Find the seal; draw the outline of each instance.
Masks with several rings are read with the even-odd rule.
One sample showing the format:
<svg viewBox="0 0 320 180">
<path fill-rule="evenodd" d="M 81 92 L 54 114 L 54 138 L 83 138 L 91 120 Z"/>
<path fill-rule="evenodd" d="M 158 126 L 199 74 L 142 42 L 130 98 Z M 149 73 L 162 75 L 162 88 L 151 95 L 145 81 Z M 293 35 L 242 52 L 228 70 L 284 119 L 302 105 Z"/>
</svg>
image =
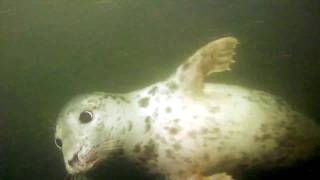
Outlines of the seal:
<svg viewBox="0 0 320 180">
<path fill-rule="evenodd" d="M 153 84 L 143 89 L 124 94 L 117 94 L 101 92 L 96 92 L 75 97 L 65 106 L 58 117 L 55 135 L 55 143 L 62 151 L 66 168 L 69 174 L 83 174 L 93 169 L 102 162 L 107 162 L 119 153 L 125 157 L 146 167 L 148 171 L 161 174 L 167 179 L 173 180 L 196 179 L 232 179 L 233 177 L 227 173 L 237 169 L 260 166 L 267 167 L 288 165 L 312 156 L 318 146 L 320 128 L 314 121 L 293 110 L 285 101 L 264 91 L 253 90 L 237 86 L 204 82 L 205 77 L 213 73 L 230 70 L 230 66 L 234 62 L 235 49 L 238 43 L 237 39 L 233 37 L 226 37 L 211 42 L 199 49 L 182 64 L 177 69 L 167 80 Z"/>
</svg>

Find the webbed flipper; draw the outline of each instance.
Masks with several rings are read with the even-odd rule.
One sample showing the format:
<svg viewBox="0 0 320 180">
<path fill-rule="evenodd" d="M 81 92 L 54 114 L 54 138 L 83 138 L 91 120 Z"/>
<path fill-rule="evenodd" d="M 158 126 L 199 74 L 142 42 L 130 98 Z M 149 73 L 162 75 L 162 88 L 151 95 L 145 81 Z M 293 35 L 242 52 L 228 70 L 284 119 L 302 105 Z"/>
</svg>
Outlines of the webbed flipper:
<svg viewBox="0 0 320 180">
<path fill-rule="evenodd" d="M 174 77 L 179 86 L 187 93 L 194 96 L 201 95 L 203 90 L 204 78 L 214 72 L 222 72 L 230 69 L 230 64 L 235 62 L 233 58 L 235 54 L 235 49 L 238 43 L 237 39 L 233 37 L 225 37 L 211 42 L 201 48 L 194 53 L 186 62 L 179 66 Z"/>
</svg>

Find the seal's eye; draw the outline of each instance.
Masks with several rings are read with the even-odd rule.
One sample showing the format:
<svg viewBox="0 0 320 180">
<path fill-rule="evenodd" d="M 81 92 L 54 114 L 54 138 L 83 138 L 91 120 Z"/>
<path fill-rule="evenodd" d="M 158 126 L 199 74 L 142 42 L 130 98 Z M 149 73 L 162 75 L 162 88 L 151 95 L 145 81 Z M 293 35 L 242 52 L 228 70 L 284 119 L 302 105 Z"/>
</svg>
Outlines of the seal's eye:
<svg viewBox="0 0 320 180">
<path fill-rule="evenodd" d="M 80 113 L 79 119 L 81 123 L 86 123 L 90 122 L 93 118 L 93 113 L 90 111 L 84 111 Z"/>
<path fill-rule="evenodd" d="M 63 144 L 61 139 L 60 138 L 56 138 L 55 141 L 56 146 L 60 149 L 61 149 Z"/>
</svg>

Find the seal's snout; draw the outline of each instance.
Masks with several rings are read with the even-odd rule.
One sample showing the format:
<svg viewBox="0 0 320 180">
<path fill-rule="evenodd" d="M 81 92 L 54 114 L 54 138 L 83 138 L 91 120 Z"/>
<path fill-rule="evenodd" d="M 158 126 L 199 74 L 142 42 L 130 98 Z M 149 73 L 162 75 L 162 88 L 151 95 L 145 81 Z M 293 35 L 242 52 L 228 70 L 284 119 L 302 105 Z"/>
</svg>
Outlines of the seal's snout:
<svg viewBox="0 0 320 180">
<path fill-rule="evenodd" d="M 82 149 L 84 148 L 80 148 L 81 149 L 72 154 L 70 154 L 69 158 L 67 158 L 65 159 L 65 163 L 67 170 L 69 174 L 78 174 L 85 173 L 90 170 L 99 163 L 101 159 L 98 158 L 96 152 L 92 150 L 93 151 L 86 151 Z"/>
<path fill-rule="evenodd" d="M 69 166 L 73 166 L 72 167 L 79 162 L 79 160 L 78 153 L 75 153 L 72 158 L 73 159 L 68 160 L 68 162 Z"/>
</svg>

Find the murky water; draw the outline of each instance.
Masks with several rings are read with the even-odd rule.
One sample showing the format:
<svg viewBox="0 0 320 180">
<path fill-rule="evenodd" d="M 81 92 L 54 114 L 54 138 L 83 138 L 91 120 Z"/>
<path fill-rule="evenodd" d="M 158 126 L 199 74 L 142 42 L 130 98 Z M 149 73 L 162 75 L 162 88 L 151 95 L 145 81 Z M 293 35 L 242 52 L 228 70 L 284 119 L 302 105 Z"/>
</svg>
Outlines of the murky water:
<svg viewBox="0 0 320 180">
<path fill-rule="evenodd" d="M 63 179 L 66 174 L 61 153 L 55 146 L 53 141 L 55 118 L 66 101 L 74 95 L 93 91 L 126 92 L 137 89 L 166 78 L 182 62 L 198 48 L 204 44 L 219 37 L 230 35 L 237 37 L 240 42 L 236 62 L 232 71 L 216 75 L 210 81 L 234 84 L 267 91 L 283 97 L 296 109 L 310 117 L 319 121 L 320 97 L 320 52 L 319 5 L 317 1 L 284 0 L 280 1 L 234 0 L 138 0 L 134 1 L 126 0 L 52 0 L 48 1 L 38 0 L 27 1 L 19 0 L 1 0 L 0 5 L 0 180 L 31 179 L 45 179 L 52 180 Z M 271 171 L 262 175 L 249 174 L 243 179 L 262 179 L 268 177 L 288 178 L 291 174 L 313 178 L 318 177 L 315 163 L 309 166 L 301 166 L 280 173 Z M 129 169 L 113 175 L 103 173 L 95 179 L 106 177 L 113 179 L 144 179 L 144 176 L 135 174 Z"/>
</svg>

